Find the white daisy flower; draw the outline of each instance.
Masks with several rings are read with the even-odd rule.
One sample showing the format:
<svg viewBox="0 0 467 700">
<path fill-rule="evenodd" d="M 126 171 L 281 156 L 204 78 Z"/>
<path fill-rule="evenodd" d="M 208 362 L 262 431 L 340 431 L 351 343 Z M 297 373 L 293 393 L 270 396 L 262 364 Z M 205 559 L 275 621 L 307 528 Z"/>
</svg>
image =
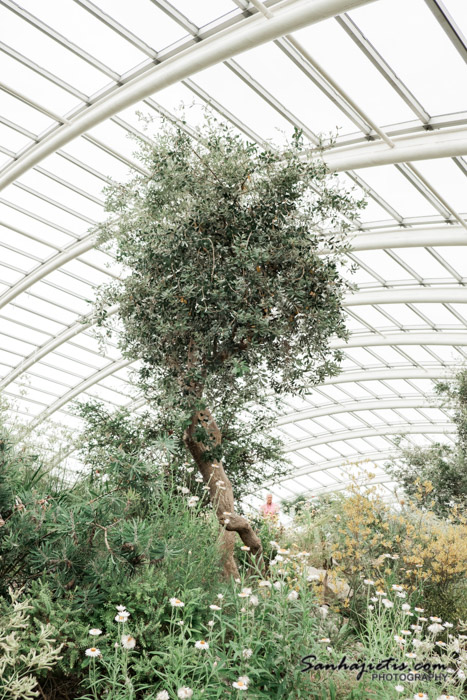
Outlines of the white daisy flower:
<svg viewBox="0 0 467 700">
<path fill-rule="evenodd" d="M 127 622 L 128 619 L 130 614 L 126 611 L 124 611 L 117 614 L 114 619 L 116 622 L 120 622 L 122 623 Z"/>
<path fill-rule="evenodd" d="M 242 655 L 244 659 L 249 659 L 253 654 L 253 650 L 249 648 L 247 648 L 242 650 Z"/>
<path fill-rule="evenodd" d="M 181 487 L 181 489 L 180 490 L 183 495 L 188 495 L 186 494 L 190 493 L 190 489 L 186 487 Z"/>
<path fill-rule="evenodd" d="M 136 644 L 136 640 L 130 635 L 123 635 L 121 638 L 121 643 L 124 649 L 132 649 L 134 648 Z"/>
<path fill-rule="evenodd" d="M 317 641 L 320 643 L 330 643 L 330 638 L 322 638 Z"/>
<path fill-rule="evenodd" d="M 87 649 L 86 648 L 85 655 L 89 657 L 97 657 L 101 656 L 101 652 L 98 648 L 94 647 L 92 647 Z"/>
<path fill-rule="evenodd" d="M 401 630 L 401 634 L 406 636 L 410 636 L 412 634 L 411 631 L 407 630 Z"/>
<path fill-rule="evenodd" d="M 215 625 L 215 621 L 213 620 L 209 620 L 211 621 L 208 621 L 207 625 L 210 627 L 213 627 Z"/>
<path fill-rule="evenodd" d="M 232 683 L 232 685 L 235 689 L 242 690 L 248 690 L 248 684 L 247 684 L 239 679 L 238 681 Z"/>
<path fill-rule="evenodd" d="M 401 585 L 393 584 L 391 588 L 395 591 L 403 591 L 403 586 Z"/>
<path fill-rule="evenodd" d="M 373 585 L 376 583 L 373 580 L 369 579 L 364 579 L 363 582 L 365 585 Z"/>
<path fill-rule="evenodd" d="M 396 685 L 398 686 L 395 686 L 395 690 L 400 693 L 404 691 L 404 686 L 400 685 Z"/>
<path fill-rule="evenodd" d="M 381 600 L 383 601 L 382 602 L 385 607 L 389 609 L 390 608 L 394 607 L 394 603 L 391 601 L 385 598 Z"/>
<path fill-rule="evenodd" d="M 437 634 L 443 631 L 444 631 L 444 626 L 436 622 L 428 626 L 428 631 L 432 633 L 433 634 Z"/>
<path fill-rule="evenodd" d="M 266 587 L 270 588 L 272 584 L 269 582 L 271 581 L 263 580 L 259 582 L 258 586 L 261 587 Z"/>
<path fill-rule="evenodd" d="M 404 655 L 408 658 L 413 659 L 417 658 L 417 655 L 413 652 L 408 652 Z"/>
<path fill-rule="evenodd" d="M 281 586 L 282 588 L 282 583 L 281 581 L 277 581 L 273 583 L 273 586 L 276 590 L 280 590 Z"/>
<path fill-rule="evenodd" d="M 170 700 L 170 697 L 167 691 L 165 690 L 163 690 L 156 694 L 156 700 Z"/>
<path fill-rule="evenodd" d="M 377 596 L 384 596 L 387 594 L 382 590 L 380 589 L 375 592 Z"/>
<path fill-rule="evenodd" d="M 172 597 L 174 598 L 170 598 L 170 603 L 172 606 L 173 607 L 184 607 L 184 603 L 180 600 L 178 598 Z"/>
<path fill-rule="evenodd" d="M 453 624 L 448 622 L 444 622 L 443 625 L 446 628 L 453 628 Z"/>
<path fill-rule="evenodd" d="M 374 610 L 374 605 L 370 604 L 369 606 L 368 604 L 368 608 L 370 611 Z"/>
<path fill-rule="evenodd" d="M 287 596 L 287 599 L 291 601 L 296 600 L 298 599 L 299 595 L 297 591 L 296 590 L 291 590 Z"/>
<path fill-rule="evenodd" d="M 417 612 L 423 613 L 425 610 L 425 609 L 418 607 L 414 607 L 414 610 Z"/>
<path fill-rule="evenodd" d="M 118 605 L 117 604 L 116 608 L 118 612 L 122 612 L 126 611 L 126 606 Z"/>
<path fill-rule="evenodd" d="M 433 622 L 438 623 L 442 623 L 442 619 L 438 617 L 434 616 L 430 616 L 430 620 Z"/>
<path fill-rule="evenodd" d="M 101 630 L 97 628 L 91 628 L 88 633 L 93 636 L 98 636 L 102 634 L 102 630 Z"/>
<path fill-rule="evenodd" d="M 405 644 L 406 642 L 406 640 L 402 637 L 399 635 L 394 635 L 394 640 L 399 644 Z"/>
<path fill-rule="evenodd" d="M 224 599 L 224 595 L 222 593 L 218 593 L 217 596 L 217 597 L 219 600 L 223 600 Z"/>
<path fill-rule="evenodd" d="M 180 700 L 187 700 L 193 696 L 193 690 L 190 688 L 185 686 L 178 689 L 177 696 Z"/>
<path fill-rule="evenodd" d="M 413 700 L 429 700 L 428 695 L 424 693 L 420 692 L 415 694 L 414 694 L 413 698 L 415 699 Z"/>
<path fill-rule="evenodd" d="M 249 604 L 255 607 L 259 604 L 259 600 L 257 596 L 255 595 L 251 595 L 249 600 Z"/>
<path fill-rule="evenodd" d="M 240 547 L 241 550 L 249 552 L 250 551 L 250 547 L 245 545 L 244 545 Z"/>
<path fill-rule="evenodd" d="M 215 604 L 213 604 L 208 607 L 212 610 L 217 611 L 218 611 L 222 609 L 221 607 Z"/>
<path fill-rule="evenodd" d="M 411 606 L 407 603 L 403 603 L 401 607 L 403 611 L 409 611 Z"/>
<path fill-rule="evenodd" d="M 203 649 L 205 650 L 209 649 L 209 645 L 206 641 L 202 640 L 200 640 L 195 643 L 195 648 L 199 649 Z"/>
</svg>

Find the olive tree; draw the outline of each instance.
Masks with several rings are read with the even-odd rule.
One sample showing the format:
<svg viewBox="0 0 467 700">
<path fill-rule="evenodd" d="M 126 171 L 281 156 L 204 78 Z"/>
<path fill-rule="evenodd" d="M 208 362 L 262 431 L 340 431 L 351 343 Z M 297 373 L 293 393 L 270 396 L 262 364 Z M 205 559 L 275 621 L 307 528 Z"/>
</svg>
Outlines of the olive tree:
<svg viewBox="0 0 467 700">
<path fill-rule="evenodd" d="M 116 304 L 121 349 L 125 357 L 139 361 L 139 382 L 148 401 L 162 413 L 179 417 L 180 438 L 200 471 L 223 530 L 226 574 L 237 571 L 232 554 L 236 532 L 254 555 L 260 552 L 262 544 L 246 518 L 236 513 L 228 463 L 223 458 L 223 437 L 215 412 L 241 414 L 247 406 L 267 403 L 269 397 L 299 391 L 338 371 L 339 353 L 331 349 L 330 336 L 347 337 L 341 298 L 350 288 L 341 271 L 345 246 L 344 235 L 362 204 L 340 188 L 319 158 L 309 157 L 298 132 L 284 149 L 264 149 L 245 141 L 228 127 L 209 118 L 195 140 L 182 129 L 163 122 L 155 138 L 140 143 L 138 155 L 143 170 L 126 183 L 112 185 L 107 192 L 107 210 L 113 215 L 101 228 L 102 240 L 107 240 L 125 271 L 123 277 L 98 291 L 97 322 L 109 330 L 113 323 L 106 310 Z"/>
</svg>

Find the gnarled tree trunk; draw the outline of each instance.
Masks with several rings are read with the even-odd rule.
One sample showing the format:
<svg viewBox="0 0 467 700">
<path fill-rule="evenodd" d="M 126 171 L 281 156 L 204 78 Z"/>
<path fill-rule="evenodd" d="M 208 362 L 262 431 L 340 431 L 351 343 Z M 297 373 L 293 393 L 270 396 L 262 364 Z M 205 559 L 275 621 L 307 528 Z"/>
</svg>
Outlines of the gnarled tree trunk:
<svg viewBox="0 0 467 700">
<path fill-rule="evenodd" d="M 261 541 L 246 518 L 235 513 L 235 509 L 232 485 L 221 464 L 217 460 L 213 460 L 206 456 L 212 448 L 220 444 L 222 439 L 221 431 L 208 408 L 194 413 L 190 426 L 185 430 L 183 438 L 186 446 L 196 463 L 205 483 L 209 487 L 210 497 L 218 519 L 223 531 L 224 573 L 226 577 L 232 576 L 237 577 L 238 571 L 234 556 L 235 533 L 239 534 L 244 544 L 250 548 L 251 555 L 259 561 L 261 557 L 262 549 Z M 202 442 L 197 441 L 194 437 L 198 423 L 206 431 L 209 437 L 210 444 L 206 445 Z"/>
</svg>

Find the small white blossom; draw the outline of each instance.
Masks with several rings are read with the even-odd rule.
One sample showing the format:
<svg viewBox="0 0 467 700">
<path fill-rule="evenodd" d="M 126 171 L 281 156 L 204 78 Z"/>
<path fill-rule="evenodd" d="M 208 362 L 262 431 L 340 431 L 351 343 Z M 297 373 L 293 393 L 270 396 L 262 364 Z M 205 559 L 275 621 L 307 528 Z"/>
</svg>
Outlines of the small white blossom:
<svg viewBox="0 0 467 700">
<path fill-rule="evenodd" d="M 407 611 L 410 610 L 410 605 L 406 603 L 403 603 L 401 607 L 403 611 Z"/>
<path fill-rule="evenodd" d="M 254 606 L 255 607 L 259 604 L 259 600 L 257 596 L 255 595 L 251 595 L 249 601 L 250 605 Z"/>
<path fill-rule="evenodd" d="M 221 607 L 215 604 L 213 604 L 208 607 L 212 610 L 217 611 L 218 611 L 222 609 Z"/>
<path fill-rule="evenodd" d="M 199 649 L 203 649 L 205 650 L 209 649 L 209 644 L 203 640 L 200 640 L 195 643 L 195 648 Z"/>
<path fill-rule="evenodd" d="M 253 654 L 253 650 L 249 648 L 247 648 L 242 650 L 242 655 L 244 659 L 249 659 Z"/>
<path fill-rule="evenodd" d="M 161 690 L 156 696 L 156 700 L 170 700 L 170 697 L 167 691 L 165 690 Z"/>
<path fill-rule="evenodd" d="M 101 630 L 97 628 L 93 628 L 89 630 L 89 635 L 96 636 L 98 636 L 102 634 L 102 630 Z"/>
<path fill-rule="evenodd" d="M 296 590 L 291 590 L 287 596 L 287 599 L 291 601 L 296 600 L 298 599 L 299 595 L 297 591 Z"/>
<path fill-rule="evenodd" d="M 121 605 L 117 605 L 116 608 L 118 612 L 124 612 L 126 611 L 126 607 Z"/>
<path fill-rule="evenodd" d="M 444 631 L 444 627 L 440 624 L 435 622 L 435 623 L 432 624 L 428 626 L 428 631 L 432 633 L 432 634 L 436 634 L 440 632 Z"/>
<path fill-rule="evenodd" d="M 264 580 L 263 580 L 259 582 L 258 586 L 261 587 L 266 587 L 270 588 L 271 586 L 271 585 L 270 581 Z"/>
<path fill-rule="evenodd" d="M 134 648 L 136 644 L 136 640 L 130 635 L 124 635 L 121 637 L 121 641 L 123 648 L 128 649 L 132 649 Z"/>
<path fill-rule="evenodd" d="M 395 686 L 395 690 L 400 693 L 404 691 L 404 686 L 400 685 L 396 685 L 398 686 Z"/>
<path fill-rule="evenodd" d="M 388 608 L 388 609 L 393 607 L 394 605 L 394 603 L 389 600 L 385 598 L 381 600 L 383 601 L 382 602 L 385 607 Z"/>
<path fill-rule="evenodd" d="M 121 623 L 127 622 L 128 618 L 130 614 L 126 611 L 124 611 L 117 614 L 114 619 L 117 622 L 123 622 Z"/>
<path fill-rule="evenodd" d="M 97 657 L 101 656 L 101 653 L 99 649 L 94 647 L 92 647 L 87 649 L 86 648 L 85 655 L 89 657 Z"/>
<path fill-rule="evenodd" d="M 170 598 L 170 603 L 172 606 L 173 607 L 184 607 L 184 603 L 180 600 L 178 598 L 172 597 L 174 598 Z"/>
<path fill-rule="evenodd" d="M 178 689 L 177 696 L 180 700 L 187 700 L 193 696 L 193 690 L 190 688 L 185 686 Z"/>
</svg>

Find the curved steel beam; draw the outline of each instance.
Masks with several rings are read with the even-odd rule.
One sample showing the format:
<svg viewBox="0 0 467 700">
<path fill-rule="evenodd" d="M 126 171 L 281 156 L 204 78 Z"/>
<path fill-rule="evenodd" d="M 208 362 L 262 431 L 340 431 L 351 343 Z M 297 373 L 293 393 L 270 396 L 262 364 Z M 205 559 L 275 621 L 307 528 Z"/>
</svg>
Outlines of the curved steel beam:
<svg viewBox="0 0 467 700">
<path fill-rule="evenodd" d="M 350 242 L 350 246 L 351 252 L 356 252 L 368 250 L 377 250 L 395 248 L 429 247 L 436 246 L 463 246 L 467 245 L 467 237 L 464 229 L 458 226 L 446 225 L 447 226 L 430 229 L 418 230 L 399 230 L 389 232 L 356 234 Z"/>
<path fill-rule="evenodd" d="M 131 360 L 121 359 L 113 362 L 92 375 L 82 382 L 70 390 L 32 420 L 27 427 L 27 432 L 33 430 L 45 420 L 67 403 L 86 390 L 101 380 L 122 368 L 131 364 Z"/>
<path fill-rule="evenodd" d="M 95 103 L 33 146 L 13 163 L 6 167 L 0 179 L 0 188 L 4 187 L 29 169 L 73 139 L 115 114 L 160 90 L 191 76 L 196 73 L 242 52 L 312 24 L 374 1 L 375 0 L 316 0 L 312 3 L 307 0 L 296 0 L 292 5 L 282 9 L 278 8 L 272 19 L 267 19 L 258 13 L 244 20 L 235 26 L 203 40 L 142 74 Z"/>
<path fill-rule="evenodd" d="M 456 286 L 457 287 L 428 287 L 394 288 L 381 290 L 362 291 L 347 295 L 344 300 L 343 306 L 348 307 L 352 306 L 367 305 L 401 303 L 467 303 L 467 287 Z"/>
<path fill-rule="evenodd" d="M 88 328 L 94 326 L 94 314 L 92 313 L 76 321 L 76 322 L 35 350 L 7 375 L 0 381 L 0 391 L 4 389 L 9 383 L 13 381 L 24 372 L 28 370 L 32 365 L 39 361 L 49 353 L 54 351 L 58 347 Z M 118 308 L 117 305 L 109 308 L 107 315 L 112 315 L 116 313 Z"/>
<path fill-rule="evenodd" d="M 307 438 L 303 440 L 292 442 L 284 446 L 283 452 L 291 452 L 306 448 L 339 441 L 359 438 L 374 437 L 385 435 L 390 435 L 446 433 L 452 433 L 456 431 L 456 427 L 450 423 L 429 423 L 409 424 L 405 423 L 388 426 L 383 425 L 376 428 L 369 428 L 345 431 L 341 431 L 334 433 L 327 433 L 315 438 Z"/>
<path fill-rule="evenodd" d="M 463 126 L 439 131 L 426 131 L 421 134 L 401 137 L 393 137 L 394 148 L 380 142 L 367 142 L 343 148 L 335 148 L 323 153 L 322 156 L 329 169 L 333 172 L 339 172 L 369 167 L 438 158 L 467 155 L 467 126 Z"/>
<path fill-rule="evenodd" d="M 387 475 L 380 475 L 370 479 L 363 479 L 354 481 L 350 480 L 343 482 L 336 482 L 336 484 L 331 484 L 327 486 L 314 489 L 304 492 L 304 495 L 317 496 L 344 490 L 353 486 L 356 484 L 360 486 L 369 486 L 393 482 L 394 478 Z"/>
<path fill-rule="evenodd" d="M 390 459 L 396 455 L 396 452 L 388 450 L 389 451 L 378 451 L 360 454 L 356 454 L 354 458 L 347 457 L 342 457 L 315 464 L 310 464 L 309 466 L 301 468 L 292 474 L 280 478 L 274 481 L 270 480 L 264 483 L 263 488 L 270 485 L 283 483 L 318 472 L 325 471 L 335 468 L 343 469 L 377 461 L 381 461 Z"/>
<path fill-rule="evenodd" d="M 275 426 L 285 426 L 289 424 L 321 417 L 344 413 L 356 412 L 366 410 L 376 410 L 406 408 L 428 408 L 439 407 L 439 400 L 434 397 L 428 400 L 422 397 L 418 398 L 376 400 L 368 401 L 356 401 L 339 404 L 301 411 L 283 415 L 275 422 Z"/>
<path fill-rule="evenodd" d="M 320 386 L 369 381 L 405 380 L 416 379 L 429 379 L 434 380 L 443 379 L 450 375 L 450 371 L 448 367 L 440 366 L 437 368 L 426 369 L 421 367 L 409 368 L 389 368 L 370 370 L 346 371 L 337 376 L 326 378 L 321 385 L 307 387 L 311 390 Z"/>
<path fill-rule="evenodd" d="M 96 235 L 91 233 L 50 258 L 20 280 L 0 297 L 0 309 L 10 302 L 20 294 L 30 287 L 36 282 L 42 279 L 50 273 L 71 260 L 88 251 L 95 246 L 96 239 Z"/>
<path fill-rule="evenodd" d="M 330 344 L 333 349 L 341 349 L 357 347 L 374 346 L 418 345 L 432 345 L 463 346 L 467 345 L 467 332 L 462 332 L 456 333 L 443 331 L 422 333 L 406 331 L 408 332 L 393 333 L 386 335 L 377 335 L 376 333 L 368 335 L 353 335 L 346 341 L 339 339 L 332 340 Z"/>
</svg>

